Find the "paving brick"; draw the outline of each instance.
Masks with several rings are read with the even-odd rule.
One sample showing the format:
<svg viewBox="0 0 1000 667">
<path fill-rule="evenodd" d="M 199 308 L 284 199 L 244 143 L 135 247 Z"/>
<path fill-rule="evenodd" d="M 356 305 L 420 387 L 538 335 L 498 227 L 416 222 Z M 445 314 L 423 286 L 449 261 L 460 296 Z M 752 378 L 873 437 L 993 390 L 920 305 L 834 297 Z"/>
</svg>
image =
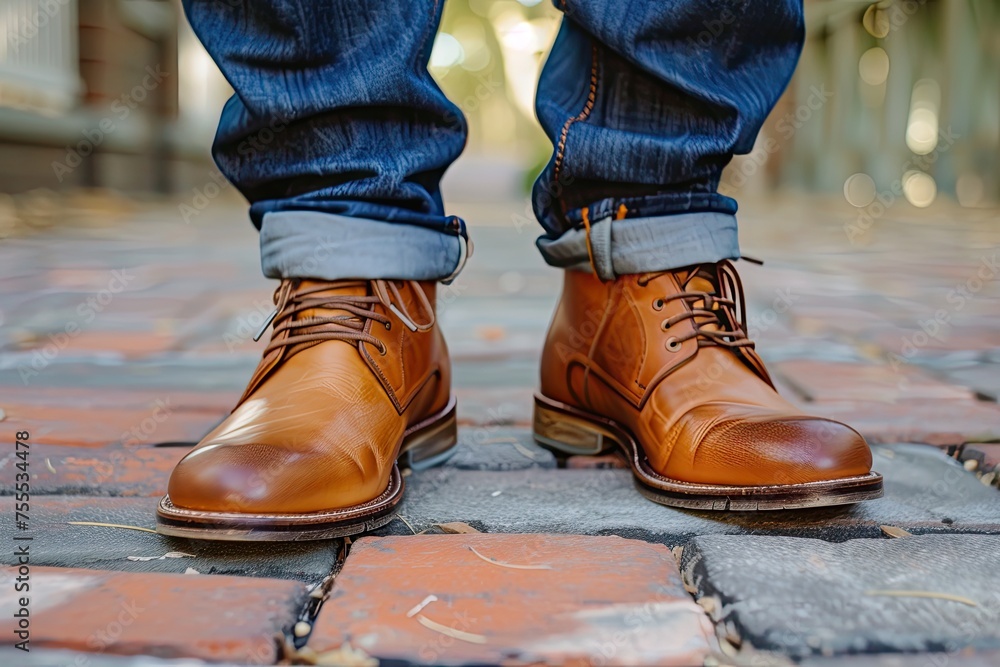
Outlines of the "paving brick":
<svg viewBox="0 0 1000 667">
<path fill-rule="evenodd" d="M 0 664 L 21 667 L 199 667 L 205 664 L 201 661 L 183 660 L 166 660 L 145 656 L 121 656 L 54 649 L 50 650 L 35 648 L 27 653 L 6 646 L 0 649 Z M 237 667 L 228 663 L 213 663 L 214 667 Z"/>
<path fill-rule="evenodd" d="M 1000 406 L 994 403 L 971 400 L 943 400 L 909 399 L 894 403 L 884 403 L 865 401 L 828 401 L 813 403 L 799 403 L 801 408 L 810 413 L 839 420 L 849 424 L 861 432 L 870 443 L 894 443 L 903 442 L 922 443 L 943 447 L 953 447 L 967 442 L 1000 439 Z"/>
<path fill-rule="evenodd" d="M 445 469 L 418 471 L 407 478 L 407 492 L 400 512 L 417 532 L 437 523 L 462 521 L 488 533 L 614 534 L 673 546 L 682 544 L 698 534 L 770 534 L 814 537 L 838 541 L 859 537 L 880 537 L 880 525 L 896 525 L 915 533 L 983 532 L 1000 534 L 1000 494 L 984 485 L 960 464 L 937 449 L 918 445 L 876 446 L 874 468 L 885 476 L 885 497 L 851 506 L 775 512 L 697 512 L 665 507 L 642 498 L 635 488 L 630 470 L 525 470 L 515 473 Z M 382 529 L 382 534 L 409 534 L 411 529 L 398 519 Z"/>
<path fill-rule="evenodd" d="M 253 371 L 258 360 L 248 356 L 226 355 L 210 359 L 173 357 L 166 359 L 143 360 L 117 365 L 77 359 L 64 362 L 59 358 L 26 381 L 21 376 L 18 369 L 20 361 L 0 371 L 0 390 L 12 395 L 26 386 L 38 388 L 70 388 L 87 387 L 92 391 L 120 390 L 125 389 L 156 390 L 167 393 L 179 390 L 199 392 L 216 391 L 239 395 Z"/>
<path fill-rule="evenodd" d="M 772 650 L 796 657 L 850 653 L 938 651 L 951 652 L 966 648 L 1000 649 L 1000 585 L 996 577 L 997 554 L 1000 550 L 1000 536 L 964 535 L 930 535 L 888 539 L 862 539 L 833 544 L 819 540 L 756 536 L 705 536 L 694 539 L 683 551 L 682 564 L 685 580 L 696 587 L 699 597 L 715 596 L 720 622 L 733 624 L 740 638 L 759 649 Z"/>
<path fill-rule="evenodd" d="M 628 469 L 629 465 L 624 456 L 617 452 L 598 456 L 581 456 L 577 455 L 565 457 L 565 467 L 569 469 Z"/>
<path fill-rule="evenodd" d="M 169 394 L 165 393 L 158 404 L 151 408 L 105 409 L 5 404 L 6 422 L 12 430 L 27 430 L 33 443 L 85 447 L 100 447 L 110 444 L 154 444 L 164 442 L 183 442 L 196 443 L 225 416 L 201 411 L 193 412 L 174 409 Z"/>
<path fill-rule="evenodd" d="M 379 659 L 434 665 L 522 663 L 587 664 L 700 665 L 714 648 L 714 635 L 708 618 L 683 590 L 673 557 L 665 547 L 614 537 L 530 535 L 513 536 L 470 534 L 372 538 L 363 538 L 355 544 L 318 619 L 308 646 L 322 653 L 346 642 Z M 409 612 L 430 597 L 437 597 L 413 615 Z M 469 633 L 456 639 L 451 631 Z"/>
<path fill-rule="evenodd" d="M 334 569 L 340 547 L 340 540 L 267 543 L 190 540 L 155 534 L 155 511 L 158 498 L 108 498 L 77 496 L 36 496 L 31 499 L 30 532 L 33 536 L 31 555 L 33 565 L 111 570 L 135 573 L 166 572 L 183 573 L 190 567 L 205 575 L 216 574 L 298 580 L 313 585 L 319 583 Z M 14 524 L 9 520 L 0 522 L 0 539 L 6 544 L 13 544 Z M 13 517 L 14 497 L 0 497 L 0 510 Z M 137 527 L 145 530 L 98 526 L 72 525 L 68 522 L 95 522 Z M 17 561 L 12 549 L 4 549 L 0 554 L 0 563 L 13 565 Z M 190 554 L 195 557 L 158 558 L 170 552 Z M 141 558 L 155 557 L 154 560 L 129 560 L 129 556 Z"/>
<path fill-rule="evenodd" d="M 971 399 L 975 396 L 968 388 L 945 383 L 928 375 L 919 368 L 905 364 L 897 366 L 823 362 L 807 360 L 792 360 L 775 364 L 773 370 L 807 399 L 813 401 L 868 401 L 887 403 L 908 399 Z"/>
<path fill-rule="evenodd" d="M 126 390 L 116 387 L 105 388 L 98 392 L 84 385 L 76 387 L 41 387 L 28 385 L 20 387 L 14 391 L 8 391 L 0 406 L 5 408 L 10 405 L 41 407 L 57 406 L 63 408 L 118 409 L 122 410 L 137 409 L 152 411 L 160 402 L 168 398 L 173 409 L 186 412 L 205 412 L 221 415 L 227 414 L 234 406 L 242 390 L 229 392 L 217 391 L 199 392 L 176 389 L 167 392 L 161 387 L 146 389 L 133 388 Z"/>
<path fill-rule="evenodd" d="M 207 660 L 273 664 L 278 658 L 276 637 L 289 630 L 307 599 L 307 591 L 300 582 L 232 577 L 153 573 L 136 574 L 32 566 L 30 573 L 30 647 L 67 649 L 125 655 L 141 654 L 163 658 L 198 658 Z M 18 569 L 5 567 L 0 573 L 3 586 L 1 632 L 10 639 L 16 629 L 15 610 L 19 607 L 12 592 Z"/>
<path fill-rule="evenodd" d="M 109 496 L 161 496 L 165 491 L 169 476 L 176 462 L 190 450 L 186 447 L 130 447 L 116 446 L 84 449 L 79 447 L 34 444 L 31 449 L 32 463 L 31 495 L 59 494 Z M 10 449 L 0 457 L 0 495 L 14 494 L 15 466 L 20 462 L 14 450 Z"/>
</svg>

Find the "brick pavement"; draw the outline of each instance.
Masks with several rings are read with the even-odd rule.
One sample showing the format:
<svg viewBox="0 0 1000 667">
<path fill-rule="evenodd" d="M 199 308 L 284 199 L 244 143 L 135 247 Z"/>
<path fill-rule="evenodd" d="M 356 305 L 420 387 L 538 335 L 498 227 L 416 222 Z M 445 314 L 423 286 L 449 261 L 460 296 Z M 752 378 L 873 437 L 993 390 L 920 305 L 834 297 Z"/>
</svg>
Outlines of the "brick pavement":
<svg viewBox="0 0 1000 667">
<path fill-rule="evenodd" d="M 533 443 L 527 428 L 540 342 L 558 290 L 558 275 L 543 265 L 531 248 L 535 230 L 512 224 L 524 204 L 456 206 L 472 225 L 478 252 L 461 280 L 443 291 L 440 319 L 454 355 L 461 447 L 445 467 L 412 474 L 401 518 L 358 542 L 264 545 L 193 542 L 156 535 L 152 510 L 174 462 L 230 409 L 264 347 L 250 339 L 269 309 L 271 284 L 259 276 L 255 236 L 239 207 L 217 202 L 187 225 L 173 204 L 112 206 L 107 221 L 31 231 L 0 245 L 0 422 L 9 443 L 19 429 L 32 433 L 32 654 L 0 647 L 0 664 L 151 667 L 183 659 L 254 665 L 290 661 L 325 664 L 550 664 L 785 665 L 798 661 L 817 667 L 949 664 L 955 667 L 997 664 L 1000 584 L 995 576 L 1000 522 L 1000 353 L 1000 284 L 996 260 L 1000 231 L 989 211 L 894 208 L 852 242 L 843 229 L 854 213 L 836 201 L 783 199 L 742 208 L 744 251 L 767 261 L 765 267 L 742 265 L 751 330 L 786 396 L 814 412 L 852 422 L 875 444 L 877 468 L 886 475 L 886 498 L 856 507 L 748 516 L 677 511 L 642 500 L 614 457 L 558 461 Z M 11 517 L 17 456 L 8 446 L 0 459 L 0 508 Z M 6 569 L 0 601 L 5 637 L 13 637 L 16 570 Z M 0 541 L 12 545 L 16 527 L 0 521 Z M 0 563 L 18 565 L 6 545 Z"/>
</svg>

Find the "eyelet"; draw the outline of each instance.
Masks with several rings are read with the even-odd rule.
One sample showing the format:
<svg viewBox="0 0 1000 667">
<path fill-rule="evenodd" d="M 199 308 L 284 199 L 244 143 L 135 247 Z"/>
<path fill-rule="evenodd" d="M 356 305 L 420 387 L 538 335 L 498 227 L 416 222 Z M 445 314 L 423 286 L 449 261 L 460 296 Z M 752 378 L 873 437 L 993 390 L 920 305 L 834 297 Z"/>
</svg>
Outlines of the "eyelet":
<svg viewBox="0 0 1000 667">
<path fill-rule="evenodd" d="M 656 311 L 661 311 L 665 305 L 665 301 L 661 298 L 656 298 L 652 303 L 652 308 Z"/>
<path fill-rule="evenodd" d="M 386 321 L 388 322 L 385 322 L 384 326 L 386 330 L 391 330 L 391 321 Z"/>
<path fill-rule="evenodd" d="M 675 353 L 681 350 L 682 345 L 676 337 L 669 337 L 665 343 L 665 348 L 669 351 Z"/>
<path fill-rule="evenodd" d="M 669 328 L 668 320 L 665 320 L 661 321 L 660 326 L 661 331 L 667 331 Z"/>
<path fill-rule="evenodd" d="M 385 356 L 387 353 L 387 347 L 383 344 L 382 344 L 379 349 L 380 356 Z"/>
</svg>

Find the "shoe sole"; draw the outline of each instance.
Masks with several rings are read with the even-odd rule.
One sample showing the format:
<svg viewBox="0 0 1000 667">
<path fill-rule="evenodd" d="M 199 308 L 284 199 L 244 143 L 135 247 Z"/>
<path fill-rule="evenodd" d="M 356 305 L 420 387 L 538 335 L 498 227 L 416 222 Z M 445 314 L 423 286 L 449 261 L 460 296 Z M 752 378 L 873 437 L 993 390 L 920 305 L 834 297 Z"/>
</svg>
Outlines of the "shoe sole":
<svg viewBox="0 0 1000 667">
<path fill-rule="evenodd" d="M 229 541 L 310 541 L 358 535 L 386 525 L 396 517 L 405 486 L 399 466 L 420 470 L 440 464 L 453 454 L 457 442 L 456 401 L 453 396 L 445 410 L 405 430 L 400 453 L 392 468 L 388 486 L 379 496 L 365 503 L 349 507 L 309 513 L 249 513 L 191 510 L 175 506 L 167 495 L 162 498 L 157 509 L 157 532 L 165 535 L 195 539 Z"/>
<path fill-rule="evenodd" d="M 662 505 L 697 510 L 733 511 L 769 511 L 853 504 L 861 501 L 879 498 L 883 495 L 883 477 L 874 471 L 865 475 L 813 482 L 759 486 L 714 485 L 684 482 L 661 476 L 650 468 L 640 446 L 630 432 L 612 420 L 594 415 L 536 394 L 533 419 L 535 440 L 542 446 L 560 455 L 598 455 L 618 448 L 626 455 L 641 495 Z"/>
</svg>

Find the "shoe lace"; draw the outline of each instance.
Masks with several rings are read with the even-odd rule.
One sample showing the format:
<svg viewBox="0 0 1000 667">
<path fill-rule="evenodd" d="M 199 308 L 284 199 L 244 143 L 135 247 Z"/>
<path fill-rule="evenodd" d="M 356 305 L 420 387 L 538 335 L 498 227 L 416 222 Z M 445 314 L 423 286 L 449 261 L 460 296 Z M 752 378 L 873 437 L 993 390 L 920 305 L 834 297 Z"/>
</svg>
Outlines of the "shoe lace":
<svg viewBox="0 0 1000 667">
<path fill-rule="evenodd" d="M 265 321 L 254 340 L 258 340 L 273 322 L 272 336 L 264 354 L 283 347 L 333 340 L 368 343 L 376 346 L 381 354 L 386 354 L 386 347 L 379 339 L 365 331 L 368 319 L 391 329 L 391 321 L 388 316 L 375 310 L 375 305 L 380 304 L 392 312 L 412 331 L 427 331 L 435 325 L 435 313 L 424 291 L 416 281 L 410 281 L 413 293 L 417 296 L 420 308 L 426 314 L 428 322 L 418 324 L 405 305 L 399 287 L 395 281 L 383 280 L 352 280 L 313 285 L 303 288 L 299 279 L 285 280 L 274 293 L 275 309 Z M 371 295 L 321 294 L 335 288 L 363 287 L 371 283 Z M 310 310 L 335 310 L 344 313 L 335 315 L 312 315 L 302 318 L 297 317 L 301 312 Z M 289 335 L 279 336 L 287 331 Z"/>
<path fill-rule="evenodd" d="M 724 260 L 717 264 L 700 265 L 692 269 L 681 292 L 658 297 L 653 303 L 654 309 L 661 310 L 667 302 L 678 300 L 684 301 L 687 305 L 685 311 L 661 321 L 661 330 L 668 331 L 675 325 L 683 321 L 692 320 L 693 330 L 677 336 L 671 336 L 666 342 L 667 350 L 678 351 L 684 341 L 697 338 L 698 347 L 717 346 L 731 348 L 754 348 L 755 344 L 746 333 L 747 328 L 745 302 L 742 284 L 738 274 L 730 261 Z M 718 288 L 711 292 L 687 288 L 696 277 L 705 279 Z M 645 285 L 652 280 L 667 273 L 676 273 L 676 271 L 661 271 L 642 274 L 638 279 L 639 285 Z"/>
</svg>

